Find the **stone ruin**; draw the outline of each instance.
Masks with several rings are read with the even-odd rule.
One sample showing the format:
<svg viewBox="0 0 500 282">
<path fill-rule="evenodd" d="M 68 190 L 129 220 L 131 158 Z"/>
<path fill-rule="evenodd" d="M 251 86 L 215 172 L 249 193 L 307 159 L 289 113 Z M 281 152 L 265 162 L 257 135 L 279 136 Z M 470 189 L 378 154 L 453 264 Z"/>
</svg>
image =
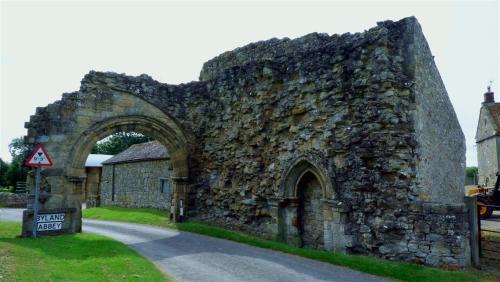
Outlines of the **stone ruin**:
<svg viewBox="0 0 500 282">
<path fill-rule="evenodd" d="M 297 39 L 274 39 L 254 43 L 220 55 L 204 64 L 198 81 L 177 85 L 160 83 L 145 75 L 134 77 L 113 73 L 91 72 L 84 77 L 79 91 L 64 94 L 61 100 L 37 110 L 27 123 L 26 144 L 41 143 L 52 157 L 55 166 L 43 169 L 42 176 L 47 186 L 42 211 L 66 212 L 63 233 L 81 232 L 80 194 L 85 179 L 84 162 L 94 143 L 107 135 L 120 131 L 135 131 L 151 136 L 166 146 L 172 159 L 173 220 L 189 217 L 300 246 L 421 263 L 434 266 L 461 267 L 471 263 L 467 213 L 463 197 L 465 158 L 464 136 L 420 26 L 415 18 L 406 18 L 396 22 L 386 21 L 363 33 L 332 35 L 313 33 Z M 24 214 L 23 235 L 30 236 L 33 212 L 30 205 Z"/>
</svg>

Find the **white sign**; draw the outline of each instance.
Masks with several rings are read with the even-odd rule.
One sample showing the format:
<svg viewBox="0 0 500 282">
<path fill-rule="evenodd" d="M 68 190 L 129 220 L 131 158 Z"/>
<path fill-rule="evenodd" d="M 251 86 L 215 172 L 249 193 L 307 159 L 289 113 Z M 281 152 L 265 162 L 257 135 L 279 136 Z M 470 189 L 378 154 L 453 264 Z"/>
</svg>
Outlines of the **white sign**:
<svg viewBox="0 0 500 282">
<path fill-rule="evenodd" d="M 38 223 L 51 222 L 60 222 L 64 221 L 65 215 L 65 213 L 59 213 L 55 214 L 39 214 L 37 217 L 37 221 Z"/>
<path fill-rule="evenodd" d="M 47 223 L 38 223 L 37 226 L 37 231 L 44 231 L 61 230 L 62 228 L 62 222 L 51 222 Z"/>
<path fill-rule="evenodd" d="M 60 230 L 62 229 L 62 225 L 65 218 L 65 213 L 56 213 L 52 214 L 41 214 L 37 215 L 36 220 L 37 218 L 37 231 L 45 231 Z"/>
<path fill-rule="evenodd" d="M 51 162 L 50 158 L 47 153 L 41 145 L 38 145 L 33 152 L 29 158 L 27 159 L 26 164 L 28 166 L 51 166 L 52 164 L 52 160 Z"/>
</svg>

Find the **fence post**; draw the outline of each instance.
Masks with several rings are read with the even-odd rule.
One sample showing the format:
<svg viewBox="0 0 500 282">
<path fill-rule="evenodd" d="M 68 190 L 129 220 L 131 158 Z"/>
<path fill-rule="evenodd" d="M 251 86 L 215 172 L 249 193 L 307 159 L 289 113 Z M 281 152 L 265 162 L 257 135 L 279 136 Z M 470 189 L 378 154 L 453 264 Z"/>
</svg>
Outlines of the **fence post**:
<svg viewBox="0 0 500 282">
<path fill-rule="evenodd" d="M 473 196 L 471 197 L 465 197 L 465 202 L 468 208 L 469 222 L 470 235 L 471 253 L 471 257 L 472 265 L 480 270 L 480 238 L 479 221 L 477 203 L 477 196 Z"/>
</svg>

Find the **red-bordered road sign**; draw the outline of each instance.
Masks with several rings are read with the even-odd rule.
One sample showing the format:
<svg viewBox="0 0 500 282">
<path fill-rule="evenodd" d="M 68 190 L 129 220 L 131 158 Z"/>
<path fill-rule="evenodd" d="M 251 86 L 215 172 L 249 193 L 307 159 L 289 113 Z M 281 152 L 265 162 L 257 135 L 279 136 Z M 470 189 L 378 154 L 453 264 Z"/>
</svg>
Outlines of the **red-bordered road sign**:
<svg viewBox="0 0 500 282">
<path fill-rule="evenodd" d="M 40 143 L 35 149 L 28 159 L 26 160 L 25 165 L 28 166 L 52 166 L 52 162 L 49 156 Z"/>
</svg>

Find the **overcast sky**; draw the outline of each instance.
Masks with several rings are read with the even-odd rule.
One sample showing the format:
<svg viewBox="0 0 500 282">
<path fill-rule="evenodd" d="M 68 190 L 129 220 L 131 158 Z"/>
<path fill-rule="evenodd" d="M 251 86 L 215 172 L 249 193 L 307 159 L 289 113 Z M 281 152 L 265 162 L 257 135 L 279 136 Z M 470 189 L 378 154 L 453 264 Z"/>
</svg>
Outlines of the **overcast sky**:
<svg viewBox="0 0 500 282">
<path fill-rule="evenodd" d="M 416 16 L 422 26 L 467 140 L 467 165 L 477 165 L 477 160 L 474 139 L 480 105 L 489 80 L 494 80 L 493 90 L 497 90 L 497 101 L 500 101 L 499 84 L 499 5 L 497 1 L 483 2 L 476 1 L 464 2 L 381 2 L 377 1 L 361 2 L 236 2 L 122 2 L 118 1 L 104 2 L 13 2 L 1 1 L 1 33 L 0 158 L 10 160 L 8 145 L 13 138 L 27 134 L 23 126 L 38 106 L 44 106 L 61 98 L 62 93 L 76 91 L 83 76 L 91 70 L 110 71 L 132 75 L 148 74 L 160 82 L 175 84 L 197 80 L 203 63 L 221 53 L 255 41 L 285 37 L 294 38 L 313 32 L 329 33 L 361 32 L 375 26 L 377 21 L 396 20 L 409 16 Z"/>
</svg>

